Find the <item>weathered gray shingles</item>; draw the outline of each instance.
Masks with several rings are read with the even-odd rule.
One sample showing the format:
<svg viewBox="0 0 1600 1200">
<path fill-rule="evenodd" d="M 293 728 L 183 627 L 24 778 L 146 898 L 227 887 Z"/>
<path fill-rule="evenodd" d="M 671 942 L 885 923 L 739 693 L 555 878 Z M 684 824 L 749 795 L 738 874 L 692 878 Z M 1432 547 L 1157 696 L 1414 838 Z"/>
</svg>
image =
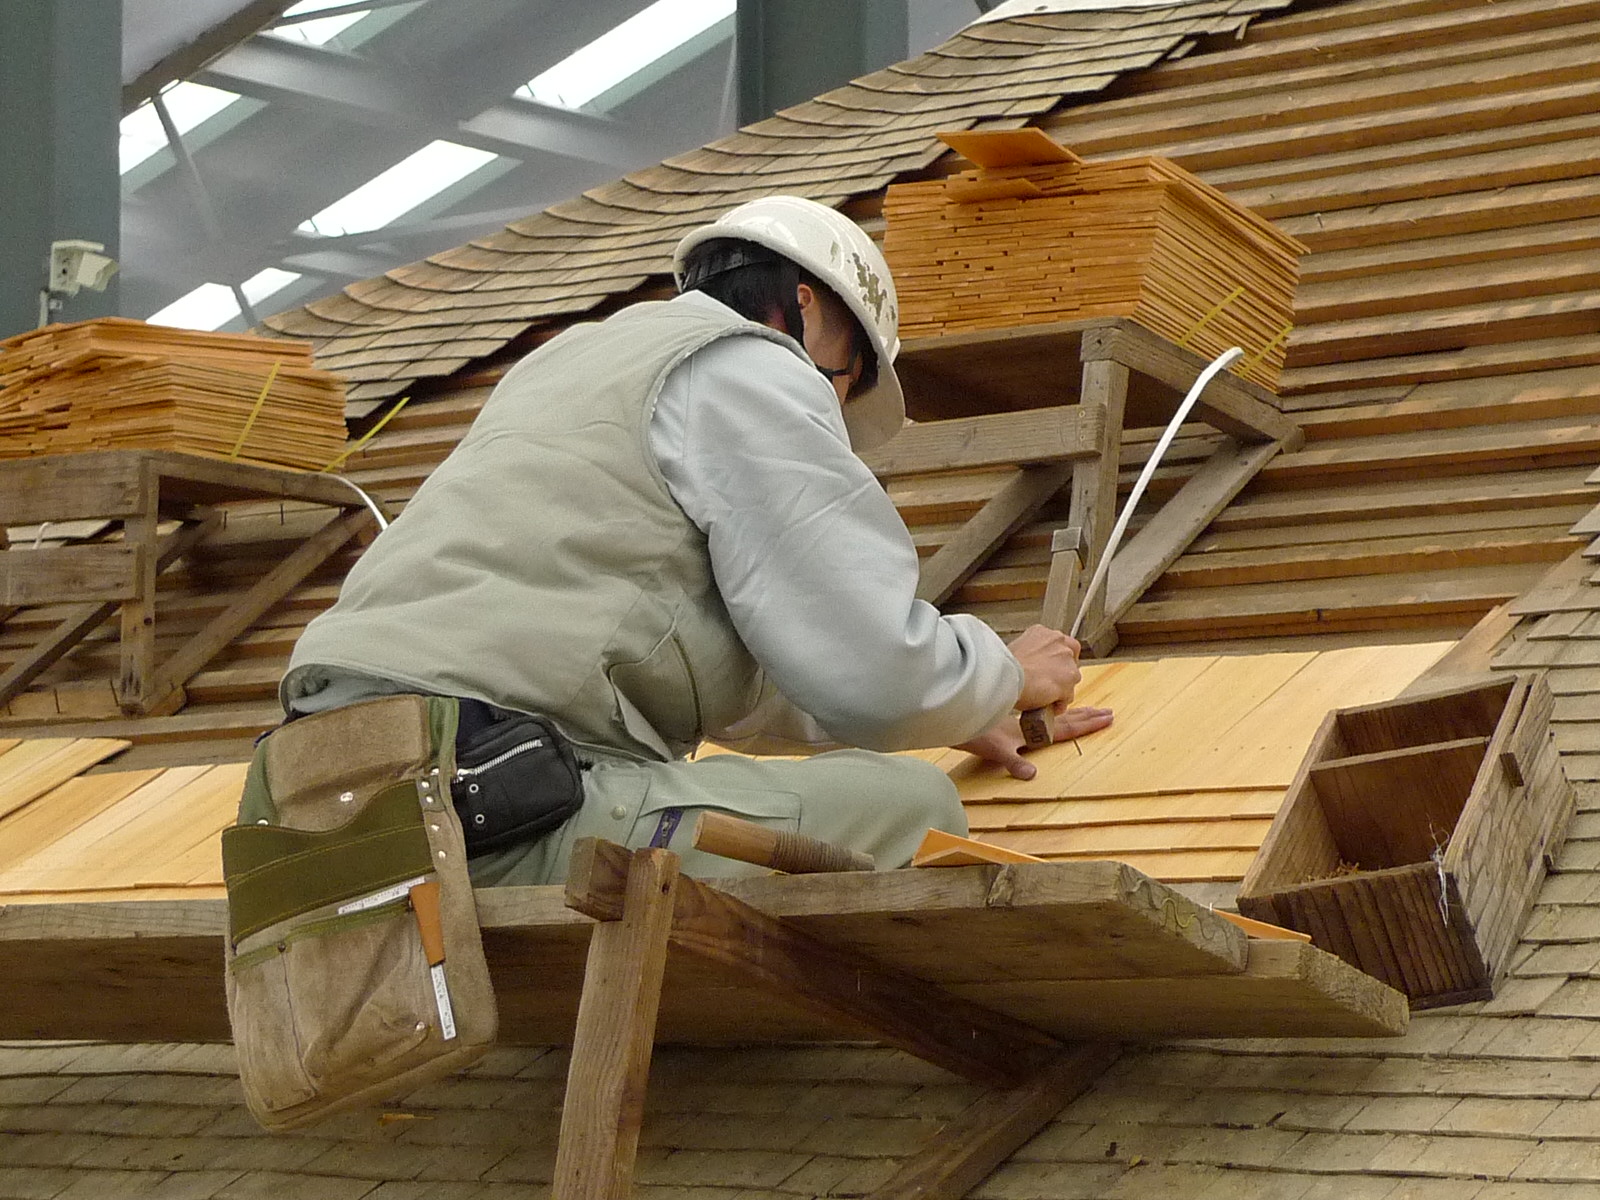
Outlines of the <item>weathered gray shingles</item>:
<svg viewBox="0 0 1600 1200">
<path fill-rule="evenodd" d="M 1100 1168 L 1113 1161 L 1119 1168 L 1117 1196 L 1169 1195 L 1298 1197 L 1315 1184 L 1326 1197 L 1457 1196 L 1564 1198 L 1600 1194 L 1600 939 L 1600 853 L 1579 854 L 1548 878 L 1509 976 L 1491 1002 L 1415 1015 L 1410 1033 L 1396 1040 L 1193 1043 L 1128 1056 L 974 1195 L 998 1199 L 1033 1166 Z M 1600 788 L 1583 785 L 1568 847 L 1600 849 Z"/>
<path fill-rule="evenodd" d="M 1064 96 L 1096 91 L 1124 71 L 1150 64 L 1189 45 L 1196 35 L 1236 29 L 1254 13 L 1281 6 L 1284 0 L 1201 0 L 1171 9 L 1031 17 L 979 26 L 915 60 L 873 74 L 697 151 L 591 191 L 473 244 L 438 255 L 267 321 L 275 332 L 317 340 L 319 360 L 355 382 L 356 399 L 396 393 L 413 379 L 436 375 L 498 348 L 534 321 L 586 312 L 608 296 L 624 294 L 666 269 L 669 250 L 685 230 L 742 200 L 782 189 L 832 203 L 876 191 L 900 173 L 925 166 L 938 155 L 937 130 L 1024 116 L 1051 108 Z M 380 329 L 397 336 L 374 339 Z"/>
<path fill-rule="evenodd" d="M 1030 1160 L 1100 1169 L 1111 1158 L 1121 1167 L 1116 1194 L 1132 1197 L 1194 1191 L 1205 1196 L 1449 1196 L 1577 1198 L 1600 1189 L 1600 956 L 1600 785 L 1581 784 L 1578 810 L 1555 870 L 1547 879 L 1507 977 L 1493 1001 L 1417 1016 L 1405 1039 L 1363 1042 L 1200 1043 L 1130 1056 L 975 1195 L 1001 1197 Z M 1527 666 L 1528 646 L 1584 650 L 1558 673 L 1600 668 L 1599 619 L 1566 613 L 1531 620 L 1560 624 L 1519 641 L 1503 666 Z M 1562 696 L 1555 713 L 1563 743 L 1600 750 L 1599 678 L 1591 690 Z M 1600 586 L 1592 586 L 1595 612 L 1600 614 Z"/>
</svg>

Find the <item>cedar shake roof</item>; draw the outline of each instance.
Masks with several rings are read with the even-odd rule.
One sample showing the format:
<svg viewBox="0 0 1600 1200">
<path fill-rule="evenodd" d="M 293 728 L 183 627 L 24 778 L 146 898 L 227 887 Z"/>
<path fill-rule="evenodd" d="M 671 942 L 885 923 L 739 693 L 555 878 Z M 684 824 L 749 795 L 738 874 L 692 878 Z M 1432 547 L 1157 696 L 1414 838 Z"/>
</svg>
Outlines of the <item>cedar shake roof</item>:
<svg viewBox="0 0 1600 1200">
<path fill-rule="evenodd" d="M 1126 73 L 1187 53 L 1205 36 L 1241 33 L 1255 15 L 1283 7 L 1288 0 L 1193 0 L 1166 8 L 1032 16 L 976 25 L 915 59 L 877 71 L 699 149 L 667 160 L 509 226 L 504 231 L 265 321 L 271 331 L 314 340 L 319 364 L 347 377 L 353 401 L 399 395 L 417 381 L 446 376 L 507 346 L 535 324 L 578 317 L 669 272 L 672 247 L 683 234 L 743 201 L 782 191 L 834 205 L 878 191 L 901 174 L 923 170 L 947 150 L 933 135 L 943 129 L 1019 127 L 1070 97 L 1092 96 Z"/>
<path fill-rule="evenodd" d="M 1494 1000 L 1418 1014 L 1400 1040 L 1186 1043 L 1134 1049 L 974 1193 L 981 1200 L 1580 1200 L 1600 1193 L 1600 563 L 1580 552 L 1600 531 L 1593 467 L 1600 454 L 1600 350 L 1593 337 L 1600 217 L 1600 2 L 1580 0 L 1344 0 L 1256 22 L 1241 40 L 1183 56 L 1196 35 L 1239 27 L 1251 11 L 1224 5 L 1015 21 L 951 41 L 968 49 L 958 102 L 922 121 L 944 94 L 851 86 L 729 140 L 771 154 L 774 183 L 871 213 L 870 191 L 936 160 L 932 131 L 962 123 L 1033 121 L 1088 157 L 1164 152 L 1309 244 L 1283 399 L 1308 431 L 1307 446 L 1271 463 L 1123 622 L 1123 642 L 1215 651 L 1233 638 L 1302 650 L 1459 634 L 1506 601 L 1460 648 L 1467 667 L 1548 668 L 1564 769 L 1578 784 L 1579 808 Z M 325 1196 L 353 1200 L 478 1200 L 542 1192 L 554 1162 L 553 1134 L 565 1060 L 560 1052 L 505 1049 L 462 1078 L 405 1098 L 397 1121 L 351 1113 L 303 1134 L 264 1136 L 244 1114 L 226 1047 L 0 1046 L 0 1195 Z M 319 338 L 325 364 L 345 368 L 370 400 L 434 381 L 354 462 L 354 478 L 401 502 L 463 432 L 499 366 L 521 348 L 523 331 L 623 300 L 662 272 L 675 233 L 747 194 L 721 189 L 711 206 L 645 172 L 491 239 L 282 318 L 283 331 Z M 867 1195 L 977 1092 L 892 1051 L 848 1048 L 661 1050 L 652 1074 L 637 1194 L 654 1200 Z M 300 624 L 332 599 L 337 572 L 312 580 L 197 679 L 188 712 L 149 722 L 91 722 L 81 729 L 135 739 L 114 770 L 235 756 L 272 713 L 268 693 Z M 291 535 L 294 511 L 241 517 L 203 569 L 172 585 L 175 613 L 216 604 Z M 1032 588 L 1049 529 L 1022 530 L 953 602 L 1006 628 L 1018 589 Z M 998 485 L 978 479 L 893 488 L 923 546 Z M 850 114 L 852 151 L 831 156 L 806 140 L 838 113 Z M 1044 44 L 1057 82 L 1041 85 L 1012 63 Z M 728 149 L 658 169 L 684 186 Z M 1162 64 L 1105 85 L 1100 58 Z M 58 717 L 75 694 L 69 665 L 48 702 Z M 1160 50 L 1140 33 L 1192 21 Z"/>
</svg>

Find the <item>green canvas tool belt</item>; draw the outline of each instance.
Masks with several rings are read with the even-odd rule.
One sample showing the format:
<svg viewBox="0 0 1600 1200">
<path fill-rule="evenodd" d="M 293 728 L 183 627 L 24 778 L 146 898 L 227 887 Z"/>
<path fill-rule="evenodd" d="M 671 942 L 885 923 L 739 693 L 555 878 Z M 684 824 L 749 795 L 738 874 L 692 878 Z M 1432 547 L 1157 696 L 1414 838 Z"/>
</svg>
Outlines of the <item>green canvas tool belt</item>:
<svg viewBox="0 0 1600 1200">
<path fill-rule="evenodd" d="M 230 925 L 226 946 L 227 1003 L 245 1096 L 253 1115 L 269 1130 L 289 1129 L 336 1110 L 376 1102 L 470 1064 L 493 1043 L 497 1016 L 470 883 L 462 828 L 449 798 L 458 707 L 452 699 L 399 694 L 297 719 L 261 740 L 248 774 L 238 822 L 221 836 Z"/>
</svg>

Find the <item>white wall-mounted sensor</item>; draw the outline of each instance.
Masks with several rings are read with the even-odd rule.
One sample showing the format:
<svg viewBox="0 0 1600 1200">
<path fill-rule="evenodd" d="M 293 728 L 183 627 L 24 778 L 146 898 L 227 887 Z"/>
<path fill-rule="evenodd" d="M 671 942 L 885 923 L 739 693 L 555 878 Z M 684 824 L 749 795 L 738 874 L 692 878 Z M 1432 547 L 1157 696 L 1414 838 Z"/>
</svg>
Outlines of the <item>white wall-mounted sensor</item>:
<svg viewBox="0 0 1600 1200">
<path fill-rule="evenodd" d="M 103 254 L 104 244 L 85 240 L 71 239 L 51 242 L 49 268 L 49 289 L 52 293 L 70 296 L 75 295 L 83 288 L 102 292 L 118 269 L 117 261 Z"/>
</svg>

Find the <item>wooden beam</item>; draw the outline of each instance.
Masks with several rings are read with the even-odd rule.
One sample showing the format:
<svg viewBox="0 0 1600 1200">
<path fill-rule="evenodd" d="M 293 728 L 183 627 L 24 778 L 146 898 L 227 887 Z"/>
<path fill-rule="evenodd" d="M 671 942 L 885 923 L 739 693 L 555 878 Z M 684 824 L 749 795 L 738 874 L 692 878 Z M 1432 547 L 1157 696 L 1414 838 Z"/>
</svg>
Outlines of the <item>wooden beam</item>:
<svg viewBox="0 0 1600 1200">
<path fill-rule="evenodd" d="M 1085 640 L 1101 655 L 1108 630 L 1181 555 L 1221 511 L 1281 449 L 1278 443 L 1241 444 L 1228 438 L 1114 558 L 1108 574 L 1103 614 L 1098 625 L 1085 625 Z"/>
<path fill-rule="evenodd" d="M 254 0 L 224 20 L 204 31 L 192 41 L 167 54 L 122 88 L 121 99 L 123 116 L 128 114 L 173 81 L 189 78 L 232 48 L 272 25 L 294 0 Z"/>
<path fill-rule="evenodd" d="M 1050 628 L 1067 632 L 1076 613 L 1071 609 L 1072 598 L 1079 593 L 1079 584 L 1087 551 L 1087 540 L 1085 532 L 1080 526 L 1067 526 L 1055 530 L 1052 536 L 1050 565 L 1040 619 L 1040 623 Z"/>
<path fill-rule="evenodd" d="M 914 1154 L 889 1181 L 867 1196 L 867 1200 L 959 1200 L 984 1180 L 1098 1078 L 1117 1058 L 1121 1050 L 1115 1043 L 1088 1043 L 1069 1048 L 1027 1081 L 1009 1090 L 982 1096 L 939 1131 L 927 1145 Z"/>
<path fill-rule="evenodd" d="M 147 710 L 178 689 L 240 634 L 374 519 L 365 507 L 339 514 L 282 560 L 254 586 L 186 642 L 158 671 L 144 702 Z"/>
<path fill-rule="evenodd" d="M 1093 459 L 1101 456 L 1108 413 L 1093 402 L 1018 412 L 996 413 L 909 426 L 881 448 L 862 457 L 880 479 L 929 472 L 987 467 L 1038 464 Z"/>
<path fill-rule="evenodd" d="M 943 546 L 922 564 L 917 596 L 935 605 L 942 603 L 975 573 L 992 552 L 1039 511 L 1068 482 L 1073 468 L 1069 462 L 1043 466 L 1024 467 L 1011 479 Z"/>
<path fill-rule="evenodd" d="M 122 543 L 30 549 L 10 549 L 0 554 L 0 603 L 20 607 L 59 603 L 121 601 L 136 595 L 141 554 L 137 543 Z"/>
<path fill-rule="evenodd" d="M 1059 1048 L 1059 1042 L 1027 1025 L 960 998 L 927 981 L 816 938 L 721 891 L 685 877 L 677 882 L 670 945 L 703 961 L 731 969 L 807 1009 L 861 1028 L 879 1039 L 962 1076 L 990 1086 L 1010 1086 L 1042 1066 Z M 612 843 L 575 846 L 567 893 L 569 905 L 591 915 L 618 911 L 623 895 L 618 885 L 630 877 L 630 852 Z"/>
<path fill-rule="evenodd" d="M 163 494 L 205 503 L 220 499 L 237 499 L 252 495 L 268 499 L 298 500 L 344 508 L 364 507 L 364 502 L 343 476 L 225 460 L 173 451 L 145 452 L 163 480 Z"/>
<path fill-rule="evenodd" d="M 1196 413 L 1222 432 L 1246 442 L 1275 441 L 1292 450 L 1302 445 L 1304 436 L 1297 423 L 1278 410 L 1276 398 L 1266 390 L 1224 370 L 1215 377 L 1197 403 Z M 1209 360 L 1169 343 L 1128 320 L 1084 332 L 1081 354 L 1084 362 L 1113 360 L 1186 394 Z"/>
<path fill-rule="evenodd" d="M 1081 574 L 1066 599 L 1065 609 L 1075 614 L 1084 608 L 1083 628 L 1096 628 L 1103 608 L 1103 593 L 1085 599 L 1083 590 L 1107 546 L 1116 515 L 1118 468 L 1129 378 L 1128 367 L 1109 358 L 1083 362 L 1080 389 L 1081 403 L 1103 406 L 1107 418 L 1102 452 L 1096 460 L 1079 462 L 1074 465 L 1069 515 L 1071 523 L 1084 530 L 1088 549 Z"/>
<path fill-rule="evenodd" d="M 598 924 L 591 936 L 565 1095 L 552 1191 L 553 1200 L 627 1200 L 630 1194 L 677 887 L 682 883 L 676 854 L 660 849 L 645 849 L 627 857 L 619 918 Z"/>
<path fill-rule="evenodd" d="M 113 452 L 7 461 L 0 469 L 0 525 L 13 526 L 95 518 L 122 518 L 136 514 L 143 499 L 139 462 L 132 454 Z"/>
<path fill-rule="evenodd" d="M 159 508 L 159 480 L 146 463 L 140 469 L 140 497 L 135 514 L 124 521 L 123 540 L 139 550 L 136 585 L 131 595 L 121 606 L 120 667 L 115 688 L 119 704 L 125 713 L 140 713 L 146 710 L 154 665 L 155 582 L 157 572 Z"/>
</svg>

